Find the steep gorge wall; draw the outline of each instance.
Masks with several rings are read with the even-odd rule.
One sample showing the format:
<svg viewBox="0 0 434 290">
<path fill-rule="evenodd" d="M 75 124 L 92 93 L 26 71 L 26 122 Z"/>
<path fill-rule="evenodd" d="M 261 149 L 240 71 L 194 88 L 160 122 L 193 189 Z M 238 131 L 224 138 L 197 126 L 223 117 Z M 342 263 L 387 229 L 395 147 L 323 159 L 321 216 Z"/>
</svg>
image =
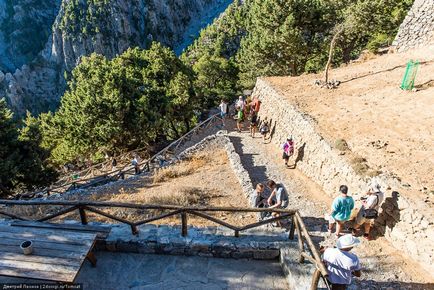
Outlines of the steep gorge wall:
<svg viewBox="0 0 434 290">
<path fill-rule="evenodd" d="M 398 51 L 404 51 L 413 48 L 424 46 L 430 44 L 434 44 L 434 0 L 416 0 L 400 27 L 397 35 L 393 43 L 397 50 Z"/>
<path fill-rule="evenodd" d="M 322 187 L 325 192 L 331 197 L 335 197 L 339 185 L 344 184 L 348 185 L 351 193 L 356 200 L 360 197 L 360 193 L 364 193 L 368 184 L 374 181 L 380 184 L 383 189 L 387 189 L 385 202 L 383 203 L 379 218 L 376 221 L 375 231 L 379 234 L 383 235 L 398 249 L 402 250 L 428 270 L 434 270 L 434 232 L 432 212 L 423 202 L 419 203 L 412 201 L 399 194 L 401 188 L 398 181 L 391 176 L 381 175 L 372 179 L 358 175 L 346 159 L 324 139 L 316 129 L 315 121 L 311 117 L 294 106 L 264 79 L 258 79 L 253 94 L 262 101 L 261 110 L 259 114 L 261 121 L 265 118 L 271 121 L 272 142 L 273 146 L 280 146 L 292 134 L 298 149 L 296 153 L 297 168 Z"/>
<path fill-rule="evenodd" d="M 207 25 L 200 20 L 211 11 L 220 10 L 230 4 L 229 0 L 108 0 L 102 1 L 70 0 L 59 1 L 57 10 L 50 8 L 51 12 L 56 11 L 57 16 L 52 27 L 51 35 L 44 40 L 45 45 L 42 51 L 35 53 L 36 57 L 31 61 L 18 68 L 11 66 L 12 70 L 0 69 L 0 98 L 5 97 L 13 110 L 22 116 L 27 109 L 35 113 L 42 111 L 52 110 L 57 107 L 60 98 L 66 87 L 65 72 L 70 72 L 79 62 L 81 57 L 95 52 L 111 58 L 123 52 L 130 47 L 137 47 L 146 48 L 152 40 L 158 41 L 167 46 L 179 48 L 185 41 L 185 32 L 191 31 L 191 26 L 199 28 Z M 21 2 L 32 3 L 39 0 L 21 0 L 13 7 L 17 11 L 22 11 Z M 41 7 L 35 14 L 48 14 L 47 8 Z M 0 8 L 5 7 L 11 0 L 0 0 Z M 5 13 L 0 11 L 0 23 L 2 18 L 6 18 Z M 0 59 L 1 57 L 2 39 L 0 33 Z M 16 34 L 28 27 L 22 27 Z M 2 58 L 10 64 L 9 58 Z"/>
</svg>

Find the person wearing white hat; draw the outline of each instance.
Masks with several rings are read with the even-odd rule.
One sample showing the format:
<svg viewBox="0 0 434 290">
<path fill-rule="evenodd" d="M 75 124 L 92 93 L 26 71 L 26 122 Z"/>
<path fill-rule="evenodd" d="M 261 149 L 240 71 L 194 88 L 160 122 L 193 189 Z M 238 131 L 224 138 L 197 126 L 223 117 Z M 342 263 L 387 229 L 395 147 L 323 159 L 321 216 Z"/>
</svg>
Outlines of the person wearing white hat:
<svg viewBox="0 0 434 290">
<path fill-rule="evenodd" d="M 371 240 L 372 238 L 370 235 L 370 230 L 374 223 L 375 219 L 378 215 L 379 208 L 384 199 L 384 194 L 381 190 L 380 185 L 376 184 L 372 184 L 369 188 L 367 192 L 365 197 L 361 198 L 362 202 L 362 206 L 356 217 L 355 224 L 353 230 L 353 235 L 357 234 L 359 229 L 363 224 L 364 228 L 364 236 L 367 240 Z"/>
<path fill-rule="evenodd" d="M 323 260 L 327 268 L 328 274 L 327 280 L 331 285 L 331 290 L 345 290 L 352 281 L 352 276 L 361 277 L 361 266 L 358 257 L 354 254 L 349 252 L 352 248 L 357 246 L 361 243 L 359 239 L 350 234 L 348 234 L 339 238 L 336 245 L 336 248 L 329 248 L 324 251 Z"/>
</svg>

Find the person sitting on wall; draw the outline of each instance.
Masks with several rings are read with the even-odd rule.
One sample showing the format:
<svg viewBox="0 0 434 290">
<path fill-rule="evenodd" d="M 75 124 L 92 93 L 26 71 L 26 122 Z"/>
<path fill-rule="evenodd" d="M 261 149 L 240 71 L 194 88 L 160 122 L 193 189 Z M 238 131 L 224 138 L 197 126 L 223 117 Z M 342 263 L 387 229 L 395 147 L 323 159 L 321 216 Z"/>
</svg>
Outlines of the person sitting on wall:
<svg viewBox="0 0 434 290">
<path fill-rule="evenodd" d="M 366 196 L 361 198 L 362 202 L 362 206 L 359 211 L 356 218 L 355 223 L 353 230 L 353 235 L 356 235 L 358 232 L 360 227 L 363 225 L 364 229 L 364 236 L 367 240 L 371 240 L 370 231 L 374 224 L 375 220 L 378 216 L 378 212 L 381 205 L 384 199 L 384 194 L 381 190 L 380 185 L 376 184 L 371 185 L 366 194 Z"/>
<path fill-rule="evenodd" d="M 328 282 L 331 286 L 331 290 L 344 290 L 348 288 L 346 287 L 352 283 L 352 276 L 359 277 L 361 276 L 361 266 L 358 257 L 354 254 L 350 252 L 352 249 L 360 244 L 360 240 L 350 234 L 348 234 L 339 238 L 336 244 L 337 248 L 327 248 L 323 254 L 323 260 L 328 272 Z"/>
</svg>

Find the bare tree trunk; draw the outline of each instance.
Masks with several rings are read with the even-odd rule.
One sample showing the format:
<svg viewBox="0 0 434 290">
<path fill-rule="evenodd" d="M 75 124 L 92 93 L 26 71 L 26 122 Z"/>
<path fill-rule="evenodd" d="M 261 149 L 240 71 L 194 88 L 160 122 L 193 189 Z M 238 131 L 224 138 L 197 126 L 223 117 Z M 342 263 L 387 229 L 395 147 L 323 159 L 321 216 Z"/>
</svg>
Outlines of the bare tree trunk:
<svg viewBox="0 0 434 290">
<path fill-rule="evenodd" d="M 344 30 L 344 29 L 343 25 L 341 25 L 336 28 L 336 29 L 331 42 L 330 44 L 328 60 L 325 69 L 324 76 L 325 80 L 325 84 L 329 83 L 328 82 L 328 73 L 331 65 L 333 54 L 337 39 Z"/>
</svg>

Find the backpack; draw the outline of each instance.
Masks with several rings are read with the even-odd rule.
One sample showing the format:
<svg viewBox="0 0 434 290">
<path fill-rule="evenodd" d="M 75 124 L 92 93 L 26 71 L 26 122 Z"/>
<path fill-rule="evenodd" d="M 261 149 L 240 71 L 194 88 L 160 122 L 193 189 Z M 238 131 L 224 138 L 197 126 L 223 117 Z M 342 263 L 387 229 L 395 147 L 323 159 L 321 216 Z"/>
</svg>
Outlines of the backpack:
<svg viewBox="0 0 434 290">
<path fill-rule="evenodd" d="M 369 219 L 374 219 L 378 217 L 378 211 L 374 208 L 370 208 L 372 209 L 364 209 L 364 210 L 363 214 L 362 214 L 364 218 Z M 374 206 L 377 206 L 379 202 L 379 196 L 380 195 L 376 194 L 376 205 Z"/>
<path fill-rule="evenodd" d="M 291 140 L 291 142 L 285 142 L 283 146 L 283 148 L 284 152 L 290 154 L 294 152 L 294 144 Z"/>
</svg>

